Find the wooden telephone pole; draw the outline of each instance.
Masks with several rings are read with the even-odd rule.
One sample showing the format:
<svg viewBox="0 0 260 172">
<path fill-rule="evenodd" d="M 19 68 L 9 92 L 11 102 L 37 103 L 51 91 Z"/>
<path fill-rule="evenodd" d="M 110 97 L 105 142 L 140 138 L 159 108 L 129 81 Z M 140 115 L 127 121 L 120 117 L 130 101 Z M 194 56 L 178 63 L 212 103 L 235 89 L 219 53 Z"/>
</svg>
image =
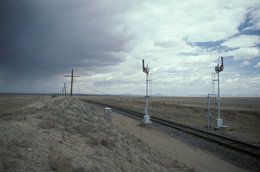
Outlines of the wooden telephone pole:
<svg viewBox="0 0 260 172">
<path fill-rule="evenodd" d="M 73 75 L 73 68 L 72 71 L 71 75 L 65 75 L 65 77 L 71 77 L 71 92 L 70 96 L 72 96 L 73 84 L 73 77 L 81 77 L 78 75 Z"/>
</svg>

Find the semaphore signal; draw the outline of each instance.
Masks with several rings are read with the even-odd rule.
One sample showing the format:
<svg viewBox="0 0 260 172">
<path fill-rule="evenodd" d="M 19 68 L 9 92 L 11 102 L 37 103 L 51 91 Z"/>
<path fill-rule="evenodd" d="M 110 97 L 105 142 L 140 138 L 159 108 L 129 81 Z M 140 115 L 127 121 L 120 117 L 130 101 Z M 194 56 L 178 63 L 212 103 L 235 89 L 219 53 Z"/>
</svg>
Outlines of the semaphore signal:
<svg viewBox="0 0 260 172">
<path fill-rule="evenodd" d="M 216 119 L 215 118 L 216 122 L 215 128 L 225 128 L 228 126 L 223 126 L 223 121 L 220 117 L 220 99 L 221 101 L 220 92 L 220 85 L 219 72 L 222 72 L 224 68 L 223 59 L 223 57 L 221 57 L 221 65 L 217 64 L 217 66 L 215 66 L 215 73 L 212 73 L 212 94 L 207 93 L 209 94 L 207 95 L 208 101 L 208 125 L 206 126 L 211 127 L 209 126 L 213 127 L 211 121 L 212 114 L 216 113 L 216 110 L 218 115 Z M 216 94 L 214 94 L 214 87 L 216 81 L 218 84 L 218 93 Z M 214 106 L 216 107 L 217 104 L 217 111 L 216 108 L 214 110 Z M 217 80 L 215 76 L 215 75 L 217 74 Z M 213 107 L 212 109 L 211 105 L 212 103 Z"/>
<path fill-rule="evenodd" d="M 144 63 L 144 58 L 142 61 L 142 69 L 145 74 L 146 72 L 146 97 L 145 95 L 146 100 L 145 113 L 144 118 L 144 122 L 145 124 L 149 124 L 151 123 L 149 114 L 148 113 L 148 97 L 149 99 L 148 92 L 148 85 L 149 77 L 148 77 L 150 69 L 149 70 L 148 64 L 145 68 Z"/>
</svg>

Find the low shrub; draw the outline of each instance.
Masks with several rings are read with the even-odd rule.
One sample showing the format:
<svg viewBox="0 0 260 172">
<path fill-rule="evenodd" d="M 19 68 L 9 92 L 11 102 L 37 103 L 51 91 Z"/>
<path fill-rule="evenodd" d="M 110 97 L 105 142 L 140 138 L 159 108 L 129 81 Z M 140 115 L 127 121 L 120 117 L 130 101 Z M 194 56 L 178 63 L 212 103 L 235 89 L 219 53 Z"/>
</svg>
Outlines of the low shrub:
<svg viewBox="0 0 260 172">
<path fill-rule="evenodd" d="M 48 117 L 47 118 L 43 120 L 40 124 L 40 126 L 42 129 L 53 128 L 55 127 L 55 123 L 52 118 Z"/>
</svg>

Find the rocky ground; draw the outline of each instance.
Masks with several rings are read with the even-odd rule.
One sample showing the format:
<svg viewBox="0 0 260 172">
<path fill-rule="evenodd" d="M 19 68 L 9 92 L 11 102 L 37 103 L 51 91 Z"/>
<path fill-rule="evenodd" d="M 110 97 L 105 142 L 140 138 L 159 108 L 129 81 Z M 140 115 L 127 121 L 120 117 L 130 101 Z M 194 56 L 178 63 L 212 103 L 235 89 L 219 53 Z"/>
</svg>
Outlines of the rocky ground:
<svg viewBox="0 0 260 172">
<path fill-rule="evenodd" d="M 84 103 L 78 99 L 69 97 L 50 98 L 50 96 L 14 96 L 0 95 L 0 171 L 6 172 L 23 171 L 74 171 L 78 172 L 91 171 L 178 171 L 183 172 L 196 170 L 190 169 L 185 165 L 165 155 L 156 149 L 148 145 L 141 139 L 111 123 L 107 122 L 104 117 L 104 111 L 94 106 Z"/>
</svg>

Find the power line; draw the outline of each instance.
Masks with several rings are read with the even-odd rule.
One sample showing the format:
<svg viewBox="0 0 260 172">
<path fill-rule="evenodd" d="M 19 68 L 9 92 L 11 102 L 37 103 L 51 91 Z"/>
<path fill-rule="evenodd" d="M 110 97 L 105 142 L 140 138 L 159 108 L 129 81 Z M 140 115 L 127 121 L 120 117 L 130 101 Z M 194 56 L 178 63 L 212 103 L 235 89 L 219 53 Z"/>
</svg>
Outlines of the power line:
<svg viewBox="0 0 260 172">
<path fill-rule="evenodd" d="M 101 94 L 110 95 L 108 96 L 112 95 L 101 91 L 96 90 L 92 88 L 82 84 L 79 82 L 75 80 L 73 81 L 83 86 L 96 92 L 103 93 Z"/>
</svg>

